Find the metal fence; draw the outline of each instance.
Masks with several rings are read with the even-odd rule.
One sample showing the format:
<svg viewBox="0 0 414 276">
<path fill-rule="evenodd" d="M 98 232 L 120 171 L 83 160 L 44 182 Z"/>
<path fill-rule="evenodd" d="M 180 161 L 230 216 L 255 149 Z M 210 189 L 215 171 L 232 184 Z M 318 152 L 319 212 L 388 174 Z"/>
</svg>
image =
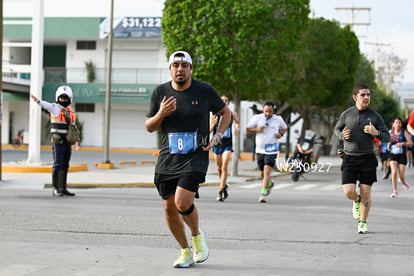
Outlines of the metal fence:
<svg viewBox="0 0 414 276">
<path fill-rule="evenodd" d="M 111 83 L 133 84 L 137 83 L 154 84 L 165 82 L 171 79 L 170 77 L 168 69 L 143 69 L 121 68 L 112 69 L 111 76 Z M 87 71 L 83 68 L 57 68 L 49 67 L 44 69 L 44 82 L 80 83 L 87 83 Z M 3 82 L 9 82 L 30 85 L 30 73 L 26 72 L 21 72 L 3 71 Z M 95 69 L 95 83 L 105 83 L 106 81 L 107 72 L 105 68 Z"/>
</svg>

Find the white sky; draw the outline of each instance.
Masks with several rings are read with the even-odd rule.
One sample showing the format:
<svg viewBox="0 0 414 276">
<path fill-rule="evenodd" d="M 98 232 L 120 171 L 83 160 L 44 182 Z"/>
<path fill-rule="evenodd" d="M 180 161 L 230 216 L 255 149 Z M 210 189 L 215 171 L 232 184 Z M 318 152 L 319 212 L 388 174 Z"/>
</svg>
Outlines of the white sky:
<svg viewBox="0 0 414 276">
<path fill-rule="evenodd" d="M 360 50 L 366 54 L 371 60 L 375 60 L 375 54 L 377 46 L 382 52 L 392 53 L 396 56 L 407 61 L 406 70 L 404 73 L 403 83 L 410 83 L 414 85 L 414 16 L 413 11 L 414 5 L 414 1 L 410 0 L 357 0 L 310 0 L 311 12 L 314 17 L 323 17 L 327 19 L 334 19 L 340 22 L 351 22 L 352 14 L 351 10 L 339 10 L 335 8 L 370 8 L 370 11 L 360 10 L 354 10 L 354 23 L 369 23 L 369 26 L 359 26 L 354 29 L 355 33 L 359 36 L 360 44 Z M 383 46 L 370 45 L 372 44 L 386 44 Z"/>
<path fill-rule="evenodd" d="M 360 48 L 370 59 L 375 60 L 375 54 L 377 46 L 365 43 L 385 44 L 390 46 L 379 46 L 381 51 L 393 53 L 401 59 L 408 60 L 404 76 L 403 83 L 414 83 L 414 0 L 408 0 L 315 0 L 310 0 L 311 16 L 316 17 L 323 17 L 327 19 L 334 19 L 340 22 L 351 22 L 352 14 L 350 10 L 336 10 L 340 7 L 370 8 L 370 11 L 355 10 L 353 22 L 358 23 L 369 24 L 369 26 L 359 26 L 354 29 L 360 40 Z M 100 17 L 109 16 L 111 0 L 3 0 L 3 16 L 31 16 L 33 12 L 33 4 L 44 1 L 44 17 Z M 162 16 L 163 0 L 114 0 L 114 16 Z"/>
</svg>

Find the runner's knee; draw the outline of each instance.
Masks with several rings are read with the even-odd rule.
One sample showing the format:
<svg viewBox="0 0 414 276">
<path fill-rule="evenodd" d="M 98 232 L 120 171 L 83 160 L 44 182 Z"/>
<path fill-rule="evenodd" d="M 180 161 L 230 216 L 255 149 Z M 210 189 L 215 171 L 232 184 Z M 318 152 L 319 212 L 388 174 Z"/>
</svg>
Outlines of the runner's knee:
<svg viewBox="0 0 414 276">
<path fill-rule="evenodd" d="M 191 214 L 194 210 L 195 206 L 194 207 L 194 202 L 188 209 L 184 211 L 178 210 L 179 213 L 183 216 L 187 216 Z"/>
</svg>

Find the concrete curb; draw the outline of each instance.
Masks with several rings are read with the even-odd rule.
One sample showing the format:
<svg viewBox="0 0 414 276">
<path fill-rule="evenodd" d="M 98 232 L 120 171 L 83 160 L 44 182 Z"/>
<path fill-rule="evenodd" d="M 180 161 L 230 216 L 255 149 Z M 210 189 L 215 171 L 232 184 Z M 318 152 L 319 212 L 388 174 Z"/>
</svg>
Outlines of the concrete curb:
<svg viewBox="0 0 414 276">
<path fill-rule="evenodd" d="M 150 188 L 154 187 L 154 183 L 140 183 L 136 182 L 138 183 L 68 183 L 67 186 L 69 188 L 83 189 L 100 188 L 132 188 L 137 187 Z M 52 188 L 52 184 L 50 183 L 46 183 L 43 187 L 44 189 L 48 189 Z"/>
<path fill-rule="evenodd" d="M 137 182 L 135 183 L 68 183 L 67 186 L 69 188 L 83 189 L 100 188 L 138 188 L 136 187 L 145 188 L 152 188 L 156 186 L 152 183 L 143 183 Z M 217 182 L 208 182 L 201 184 L 201 186 L 217 186 L 220 184 Z M 42 187 L 45 189 L 49 189 L 53 188 L 51 183 L 47 183 Z M 233 185 L 237 183 L 229 183 Z"/>
<path fill-rule="evenodd" d="M 52 171 L 52 164 L 31 165 L 17 164 L 12 164 L 10 163 L 6 165 L 2 165 L 2 171 L 8 173 L 51 173 Z M 80 163 L 76 164 L 70 164 L 69 171 L 70 172 L 75 172 L 88 171 L 88 165 L 85 163 Z"/>
<path fill-rule="evenodd" d="M 2 171 L 8 173 L 51 173 L 52 169 L 52 164 L 27 164 L 23 162 L 19 163 L 11 163 L 2 163 Z M 130 148 L 110 148 L 109 151 L 112 152 L 135 153 L 151 154 L 152 156 L 157 157 L 159 154 L 159 149 L 152 149 Z M 89 169 L 86 163 L 84 164 L 74 164 L 70 163 L 69 172 L 75 172 L 88 171 Z M 17 151 L 22 150 L 28 150 L 28 145 L 24 144 L 16 148 L 9 144 L 2 144 L 2 149 L 12 149 Z M 94 166 L 100 169 L 109 170 L 115 168 L 113 163 L 108 164 L 100 163 L 94 163 Z M 81 147 L 79 151 L 94 152 L 102 152 L 104 151 L 102 147 Z M 251 161 L 252 159 L 251 153 L 247 152 L 240 152 L 240 161 Z M 136 165 L 136 160 L 120 160 L 119 163 L 119 168 L 126 164 Z M 156 160 L 141 160 L 141 165 L 150 164 L 155 165 Z M 41 145 L 40 149 L 44 151 L 50 151 L 52 147 L 48 145 Z M 212 152 L 210 152 L 209 160 L 214 160 L 214 156 Z"/>
</svg>

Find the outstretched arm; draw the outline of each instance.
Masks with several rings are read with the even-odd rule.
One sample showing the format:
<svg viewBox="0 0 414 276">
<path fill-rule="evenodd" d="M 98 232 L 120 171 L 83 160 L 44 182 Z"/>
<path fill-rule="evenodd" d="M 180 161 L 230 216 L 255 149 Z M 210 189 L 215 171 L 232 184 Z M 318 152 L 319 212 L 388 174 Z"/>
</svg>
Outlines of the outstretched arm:
<svg viewBox="0 0 414 276">
<path fill-rule="evenodd" d="M 37 97 L 32 94 L 31 93 L 31 97 L 38 105 L 40 102 L 40 101 Z"/>
<path fill-rule="evenodd" d="M 57 116 L 59 115 L 61 111 L 61 107 L 58 104 L 54 103 L 50 103 L 46 101 L 42 101 L 32 94 L 31 93 L 31 98 L 44 109 L 48 111 L 55 116 Z"/>
</svg>

